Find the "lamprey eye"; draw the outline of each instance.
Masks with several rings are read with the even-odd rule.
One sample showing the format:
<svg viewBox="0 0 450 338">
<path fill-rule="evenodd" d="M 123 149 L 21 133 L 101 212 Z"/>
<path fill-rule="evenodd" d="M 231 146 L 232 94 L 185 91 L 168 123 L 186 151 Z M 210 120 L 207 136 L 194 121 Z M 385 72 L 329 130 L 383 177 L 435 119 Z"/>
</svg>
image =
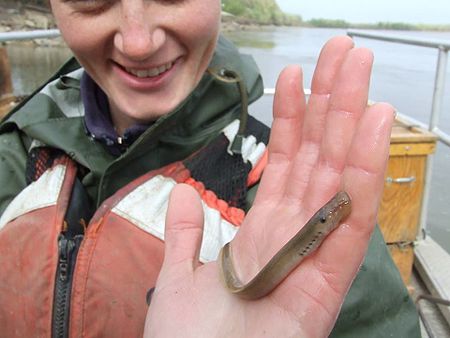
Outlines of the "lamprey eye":
<svg viewBox="0 0 450 338">
<path fill-rule="evenodd" d="M 321 216 L 320 218 L 320 222 L 323 223 L 327 222 L 326 221 L 326 217 L 325 216 Z"/>
</svg>

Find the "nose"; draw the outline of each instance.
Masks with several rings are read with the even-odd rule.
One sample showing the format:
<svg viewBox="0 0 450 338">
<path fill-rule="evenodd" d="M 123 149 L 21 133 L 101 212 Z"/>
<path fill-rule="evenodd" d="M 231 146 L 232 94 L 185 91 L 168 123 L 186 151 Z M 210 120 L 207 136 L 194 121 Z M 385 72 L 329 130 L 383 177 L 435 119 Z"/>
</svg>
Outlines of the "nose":
<svg viewBox="0 0 450 338">
<path fill-rule="evenodd" d="M 128 2 L 135 5 L 127 5 L 127 1 L 123 1 L 120 25 L 114 37 L 114 45 L 119 51 L 131 59 L 139 61 L 147 58 L 158 50 L 163 45 L 166 38 L 165 31 L 157 25 L 154 19 L 157 19 L 153 15 L 147 17 L 145 5 L 143 1 L 139 1 L 140 5 L 132 1 Z"/>
</svg>

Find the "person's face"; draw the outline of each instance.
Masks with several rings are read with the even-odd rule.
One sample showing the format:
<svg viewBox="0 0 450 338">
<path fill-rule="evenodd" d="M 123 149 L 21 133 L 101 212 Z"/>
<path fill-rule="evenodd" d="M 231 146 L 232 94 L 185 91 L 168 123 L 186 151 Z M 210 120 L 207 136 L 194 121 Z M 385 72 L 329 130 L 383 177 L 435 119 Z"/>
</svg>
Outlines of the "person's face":
<svg viewBox="0 0 450 338">
<path fill-rule="evenodd" d="M 219 0 L 51 0 L 51 7 L 63 37 L 81 64 L 108 96 L 113 120 L 116 126 L 120 131 L 136 122 L 149 122 L 169 112 L 185 99 L 198 83 L 207 67 L 214 51 L 219 31 L 221 6 Z"/>
</svg>

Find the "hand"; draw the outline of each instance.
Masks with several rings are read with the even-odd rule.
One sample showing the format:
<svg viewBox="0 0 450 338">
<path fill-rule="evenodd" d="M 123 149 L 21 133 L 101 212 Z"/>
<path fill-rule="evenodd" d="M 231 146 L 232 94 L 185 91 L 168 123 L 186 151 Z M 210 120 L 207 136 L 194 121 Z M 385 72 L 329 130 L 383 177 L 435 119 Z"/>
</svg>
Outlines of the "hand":
<svg viewBox="0 0 450 338">
<path fill-rule="evenodd" d="M 394 115 L 393 108 L 386 104 L 377 104 L 367 107 L 369 82 L 373 58 L 369 50 L 353 47 L 353 41 L 346 37 L 336 37 L 329 41 L 322 50 L 311 85 L 312 93 L 307 103 L 303 93 L 301 68 L 294 66 L 287 67 L 279 76 L 274 103 L 274 118 L 269 146 L 269 159 L 254 203 L 231 245 L 234 263 L 238 274 L 245 283 L 254 276 L 315 212 L 339 190 L 346 190 L 352 199 L 352 212 L 344 222 L 269 295 L 255 301 L 245 301 L 229 293 L 222 284 L 217 261 L 202 265 L 198 261 L 199 249 L 202 237 L 202 210 L 196 192 L 184 185 L 177 186 L 172 193 L 166 224 L 166 250 L 164 262 L 148 314 L 145 333 L 147 337 L 326 337 L 332 329 L 346 294 L 363 260 L 374 225 L 383 185 L 384 173 L 388 157 L 390 133 Z"/>
</svg>

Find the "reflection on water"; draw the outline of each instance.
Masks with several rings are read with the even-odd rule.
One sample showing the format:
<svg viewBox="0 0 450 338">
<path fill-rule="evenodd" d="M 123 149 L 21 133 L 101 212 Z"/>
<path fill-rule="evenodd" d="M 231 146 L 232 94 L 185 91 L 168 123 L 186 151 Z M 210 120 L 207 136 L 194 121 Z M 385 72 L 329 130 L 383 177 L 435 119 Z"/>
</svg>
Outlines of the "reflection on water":
<svg viewBox="0 0 450 338">
<path fill-rule="evenodd" d="M 375 60 L 370 92 L 370 98 L 376 101 L 386 101 L 391 103 L 401 112 L 428 123 L 437 57 L 437 51 L 433 49 L 389 43 L 364 39 L 356 39 L 356 45 L 370 47 L 375 52 Z M 330 37 L 345 34 L 345 30 L 331 29 L 274 28 L 257 31 L 232 32 L 225 34 L 237 44 L 242 52 L 253 55 L 262 73 L 266 87 L 274 87 L 278 75 L 285 65 L 295 63 L 302 65 L 305 83 L 310 83 L 317 58 L 321 47 Z M 7 46 L 13 73 L 13 83 L 16 95 L 29 94 L 44 81 L 68 59 L 70 53 L 66 48 L 45 47 Z M 430 234 L 450 252 L 450 212 L 447 191 L 450 186 L 450 150 L 439 144 L 434 159 L 434 169 L 431 187 L 430 207 L 428 221 Z M 252 113 L 267 124 L 271 124 L 271 98 L 264 97 L 251 107 Z M 450 40 L 450 32 L 395 32 L 395 34 L 405 34 L 409 36 L 426 37 Z M 446 132 L 450 132 L 450 95 L 446 95 L 443 102 L 442 127 Z M 450 90 L 450 68 L 448 71 L 446 89 Z"/>
<path fill-rule="evenodd" d="M 50 77 L 50 75 L 57 71 L 61 66 L 71 55 L 70 49 L 63 47 L 42 47 L 14 45 L 8 45 L 7 50 L 12 70 L 14 94 L 19 96 L 29 94 L 35 90 L 41 84 Z"/>
</svg>

